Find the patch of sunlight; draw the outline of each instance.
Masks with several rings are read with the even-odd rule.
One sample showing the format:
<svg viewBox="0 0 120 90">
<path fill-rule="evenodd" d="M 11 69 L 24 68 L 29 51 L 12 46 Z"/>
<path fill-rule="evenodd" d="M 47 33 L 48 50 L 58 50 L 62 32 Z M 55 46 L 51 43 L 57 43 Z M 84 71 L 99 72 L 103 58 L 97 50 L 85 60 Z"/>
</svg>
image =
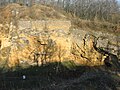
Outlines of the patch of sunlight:
<svg viewBox="0 0 120 90">
<path fill-rule="evenodd" d="M 69 69 L 75 69 L 77 65 L 73 62 L 75 61 L 70 60 L 72 61 L 64 61 L 63 60 L 62 65 L 68 68 Z"/>
</svg>

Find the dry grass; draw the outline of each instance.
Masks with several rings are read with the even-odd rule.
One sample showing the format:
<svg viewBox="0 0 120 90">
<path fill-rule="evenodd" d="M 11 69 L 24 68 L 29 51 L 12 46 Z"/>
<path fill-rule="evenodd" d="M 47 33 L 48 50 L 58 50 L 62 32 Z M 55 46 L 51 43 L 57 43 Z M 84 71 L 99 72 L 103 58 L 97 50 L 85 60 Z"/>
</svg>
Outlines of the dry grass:
<svg viewBox="0 0 120 90">
<path fill-rule="evenodd" d="M 95 19 L 94 20 L 94 21 L 80 19 L 76 17 L 74 17 L 69 13 L 67 13 L 63 10 L 59 8 L 56 8 L 52 6 L 38 5 L 34 5 L 31 7 L 22 6 L 18 4 L 10 4 L 2 8 L 0 8 L 0 23 L 4 23 L 9 22 L 13 19 L 18 19 L 31 20 L 31 19 L 38 20 L 71 20 L 74 28 L 88 28 L 92 30 L 97 30 L 102 31 L 100 30 L 112 32 L 118 32 L 116 33 L 120 32 L 120 26 L 114 23 L 115 24 L 104 21 L 102 21 Z M 16 18 L 14 17 L 16 16 L 12 14 L 12 10 L 16 10 L 20 12 L 19 13 L 16 17 Z M 113 18 L 114 21 L 116 21 L 116 18 Z"/>
<path fill-rule="evenodd" d="M 120 25 L 111 23 L 104 21 L 96 21 L 98 20 L 94 21 L 96 20 L 92 21 L 88 20 L 84 20 L 76 18 L 77 19 L 73 19 L 72 22 L 73 28 L 86 28 L 84 29 L 88 28 L 92 30 L 101 31 L 106 31 L 112 33 L 119 33 L 120 32 L 119 27 L 119 26 Z"/>
<path fill-rule="evenodd" d="M 34 5 L 31 7 L 22 6 L 18 4 L 10 4 L 2 8 L 0 8 L 1 12 L 0 13 L 0 23 L 7 22 L 9 22 L 16 17 L 16 19 L 25 19 L 30 20 L 32 19 L 37 20 L 35 19 L 40 20 L 48 19 L 46 20 L 53 19 L 51 20 L 56 19 L 65 20 L 66 18 L 66 16 L 56 10 L 52 7 L 43 5 Z M 14 11 L 12 10 L 20 12 L 17 14 L 19 15 L 14 15 L 16 14 L 11 12 Z"/>
</svg>

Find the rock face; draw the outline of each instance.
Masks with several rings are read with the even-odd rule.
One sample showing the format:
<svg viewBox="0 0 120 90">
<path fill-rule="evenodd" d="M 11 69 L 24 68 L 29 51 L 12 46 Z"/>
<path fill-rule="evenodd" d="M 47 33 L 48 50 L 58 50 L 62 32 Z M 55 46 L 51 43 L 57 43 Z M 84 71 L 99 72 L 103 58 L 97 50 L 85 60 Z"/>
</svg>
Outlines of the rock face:
<svg viewBox="0 0 120 90">
<path fill-rule="evenodd" d="M 59 61 L 57 62 L 71 61 L 75 61 L 73 62 L 77 65 L 87 65 L 91 66 L 102 65 L 104 64 L 104 59 L 105 59 L 107 55 L 105 55 L 97 51 L 96 48 L 103 48 L 101 49 L 106 50 L 109 52 L 118 56 L 119 56 L 119 51 L 120 45 L 118 37 L 112 34 L 107 34 L 100 32 L 91 32 L 83 30 L 77 30 L 73 29 L 71 32 L 67 32 L 63 29 L 53 30 L 40 30 L 28 28 L 23 30 L 20 30 L 11 24 L 12 25 L 7 25 L 9 31 L 5 32 L 7 33 L 4 32 L 0 38 L 0 43 L 1 47 L 0 52 L 0 65 L 2 68 L 9 67 L 13 67 L 18 66 L 25 67 L 31 65 L 42 65 L 50 62 L 54 62 Z M 109 48 L 112 48 L 114 49 L 110 51 Z M 1 30 L 1 34 L 4 30 L 6 29 L 2 30 Z M 1 25 L 1 28 L 5 26 L 3 26 Z M 108 37 L 113 37 L 111 38 Z"/>
<path fill-rule="evenodd" d="M 103 64 L 103 62 L 107 55 L 108 57 L 109 55 L 109 60 L 108 60 L 112 65 L 113 66 L 119 68 L 120 68 L 120 60 L 119 62 L 120 58 L 120 40 L 119 42 L 120 35 L 116 35 L 112 33 L 108 33 L 100 31 L 92 31 L 86 30 L 88 31 L 83 30 L 73 29 L 71 33 L 74 35 L 75 36 L 73 36 L 75 40 L 78 44 L 80 48 L 81 48 L 81 43 L 84 41 L 85 46 L 88 45 L 88 48 L 84 50 L 83 49 L 80 49 L 86 52 L 83 52 L 88 54 L 84 54 L 86 56 L 87 55 L 87 57 L 92 57 L 93 59 L 90 58 L 90 60 L 93 60 L 91 61 L 95 62 L 90 65 L 94 65 L 94 63 L 96 64 L 95 65 Z M 97 51 L 98 54 L 94 53 Z M 94 49 L 91 49 L 92 47 Z M 91 39 L 92 38 L 94 39 Z M 90 47 L 91 45 L 91 48 Z"/>
<path fill-rule="evenodd" d="M 104 58 L 107 57 L 103 55 L 97 51 L 96 50 L 94 47 L 94 37 L 89 35 L 87 35 L 83 38 L 82 43 L 78 44 L 76 41 L 76 45 L 73 46 L 73 48 L 72 52 L 74 56 L 76 61 L 80 64 L 92 66 L 99 65 L 103 65 Z"/>
<path fill-rule="evenodd" d="M 63 60 L 69 57 L 71 46 L 71 39 L 69 37 L 68 32 L 67 34 L 65 30 L 57 29 L 59 30 L 49 30 L 51 31 L 46 30 L 42 30 L 29 28 L 21 30 L 17 29 L 16 27 L 11 24 L 10 25 L 9 27 L 8 25 L 9 31 L 8 33 L 4 33 L 5 35 L 6 36 L 2 36 L 3 34 L 1 35 L 0 42 L 1 54 L 0 52 L 1 57 L 1 61 L 2 63 L 5 59 L 7 61 L 7 65 L 8 67 L 12 67 L 20 65 L 26 65 L 24 64 L 33 65 L 37 64 L 39 65 L 44 64 L 48 62 L 62 61 Z M 5 27 L 3 26 L 1 25 L 1 27 Z M 2 34 L 2 29 L 1 32 Z"/>
<path fill-rule="evenodd" d="M 30 29 L 28 28 L 36 30 L 35 29 L 42 31 L 45 29 L 48 29 L 49 31 L 54 30 L 61 30 L 61 29 L 65 31 L 63 32 L 69 32 L 69 28 L 71 27 L 71 22 L 66 20 L 62 21 L 64 20 L 48 20 L 50 21 L 46 20 L 48 21 L 43 20 L 29 21 L 22 20 L 18 22 L 19 29 L 21 30 L 26 29 Z"/>
<path fill-rule="evenodd" d="M 120 52 L 119 53 L 120 49 L 120 35 L 108 34 L 110 33 L 97 32 L 99 33 L 95 35 L 98 37 L 97 43 L 97 47 L 103 48 L 105 50 L 113 54 L 118 56 L 120 58 L 119 56 Z"/>
<path fill-rule="evenodd" d="M 81 36 L 85 36 L 83 35 L 88 34 L 94 36 L 96 39 L 96 47 L 99 48 L 100 48 L 110 53 L 116 55 L 120 60 L 120 54 L 119 56 L 120 52 L 120 35 L 118 35 L 120 34 L 116 35 L 113 33 L 104 32 L 100 31 L 92 31 L 86 30 L 88 31 L 84 30 L 85 31 L 81 30 L 73 30 L 72 33 L 73 33 L 80 37 L 80 38 L 84 38 Z M 80 33 L 77 33 L 78 32 Z"/>
</svg>

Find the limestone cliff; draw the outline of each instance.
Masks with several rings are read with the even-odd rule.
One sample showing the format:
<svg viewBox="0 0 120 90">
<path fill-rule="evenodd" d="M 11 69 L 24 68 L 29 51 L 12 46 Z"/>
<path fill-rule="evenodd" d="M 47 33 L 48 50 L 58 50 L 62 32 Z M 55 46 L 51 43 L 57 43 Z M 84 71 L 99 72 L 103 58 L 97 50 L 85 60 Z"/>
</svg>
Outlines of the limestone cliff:
<svg viewBox="0 0 120 90">
<path fill-rule="evenodd" d="M 100 52 L 96 50 L 96 48 L 105 50 L 106 52 L 106 49 L 109 53 L 117 55 L 119 58 L 119 50 L 120 46 L 119 41 L 115 41 L 117 37 L 114 35 L 106 33 L 103 34 L 102 32 L 89 32 L 89 31 L 73 29 L 72 31 L 68 32 L 67 32 L 64 30 L 50 30 L 50 31 L 46 29 L 47 30 L 37 30 L 29 28 L 29 29 L 20 30 L 13 25 L 12 24 L 10 25 L 6 25 L 7 30 L 9 31 L 5 32 L 6 29 L 3 30 L 1 29 L 1 36 L 0 40 L 1 40 L 0 58 L 0 63 L 2 68 L 7 67 L 21 66 L 22 67 L 33 65 L 42 65 L 50 62 L 54 62 L 59 61 L 59 62 L 70 61 L 75 61 L 73 62 L 77 64 L 75 65 L 87 65 L 92 66 L 99 65 L 103 65 L 104 60 L 108 54 L 103 54 Z M 109 51 L 109 47 L 110 48 L 113 47 L 113 51 Z M 108 45 L 111 45 L 111 42 L 113 46 L 108 47 Z M 1 26 L 1 28 L 2 28 L 6 26 Z M 114 37 L 113 39 L 108 37 Z M 95 48 L 94 46 L 95 44 Z"/>
<path fill-rule="evenodd" d="M 72 28 L 72 24 L 69 18 L 71 18 L 64 15 L 65 14 L 59 12 L 55 9 L 49 6 L 39 5 L 34 5 L 31 7 L 21 6 L 18 4 L 11 4 L 4 7 L 2 8 L 0 13 L 1 17 L 0 26 L 0 64 L 1 68 L 6 68 L 18 66 L 23 67 L 25 67 L 33 65 L 42 65 L 46 64 L 50 62 L 56 62 L 72 61 L 77 65 L 87 65 L 91 66 L 102 65 L 104 64 L 104 60 L 106 57 L 111 55 L 113 57 L 115 54 L 116 59 L 111 59 L 114 61 L 120 59 L 120 35 L 117 35 L 106 32 L 100 31 L 96 31 L 85 29 L 86 30 L 76 29 Z"/>
<path fill-rule="evenodd" d="M 91 49 L 89 46 L 86 50 L 87 51 L 83 50 L 84 51 L 80 50 L 78 51 L 83 51 L 81 52 L 86 51 L 83 53 L 88 53 L 89 58 L 90 57 L 92 57 L 93 56 L 95 61 L 94 62 L 96 64 L 100 62 L 98 61 L 105 61 L 103 60 L 107 57 L 105 56 L 109 56 L 109 60 L 113 66 L 118 67 L 120 68 L 120 60 L 119 62 L 120 58 L 120 40 L 119 42 L 120 35 L 115 35 L 114 33 L 110 33 L 101 31 L 83 30 L 77 29 L 73 29 L 71 32 L 73 36 L 75 41 L 76 41 L 79 48 L 81 48 L 81 43 L 84 42 L 85 47 L 86 45 L 90 46 L 91 45 Z M 94 53 L 95 50 L 95 52 L 98 51 L 96 52 L 100 54 L 98 54 Z M 87 54 L 84 54 L 84 56 L 87 55 Z M 91 64 L 94 65 L 93 63 Z M 91 38 L 92 36 L 92 40 Z M 92 44 L 90 44 L 91 42 Z M 96 60 L 95 58 L 96 56 Z"/>
</svg>

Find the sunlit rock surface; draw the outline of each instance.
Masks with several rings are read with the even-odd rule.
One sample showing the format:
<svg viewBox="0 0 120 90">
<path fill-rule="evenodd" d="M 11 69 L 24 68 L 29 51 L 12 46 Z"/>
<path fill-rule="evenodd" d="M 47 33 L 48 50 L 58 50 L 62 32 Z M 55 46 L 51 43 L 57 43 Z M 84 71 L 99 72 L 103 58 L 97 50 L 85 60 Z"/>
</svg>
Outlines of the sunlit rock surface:
<svg viewBox="0 0 120 90">
<path fill-rule="evenodd" d="M 110 53 L 116 55 L 118 58 L 119 56 L 120 45 L 118 37 L 113 34 L 104 33 L 104 34 L 101 32 L 91 32 L 83 30 L 73 29 L 71 31 L 63 29 L 55 29 L 49 30 L 49 28 L 45 28 L 42 30 L 34 29 L 30 28 L 24 29 L 19 30 L 19 28 L 15 27 L 11 22 L 10 25 L 1 25 L 0 27 L 1 29 L 0 34 L 1 32 L 0 40 L 1 48 L 0 52 L 1 60 L 1 65 L 8 67 L 20 66 L 31 65 L 40 65 L 45 64 L 49 62 L 54 62 L 59 61 L 57 62 L 70 61 L 75 61 L 73 62 L 77 65 L 90 65 L 88 66 L 103 65 L 104 63 L 104 59 L 108 56 L 107 54 L 103 54 L 97 51 L 96 48 L 99 48 L 105 50 Z M 62 21 L 61 24 L 62 26 Z"/>
</svg>

